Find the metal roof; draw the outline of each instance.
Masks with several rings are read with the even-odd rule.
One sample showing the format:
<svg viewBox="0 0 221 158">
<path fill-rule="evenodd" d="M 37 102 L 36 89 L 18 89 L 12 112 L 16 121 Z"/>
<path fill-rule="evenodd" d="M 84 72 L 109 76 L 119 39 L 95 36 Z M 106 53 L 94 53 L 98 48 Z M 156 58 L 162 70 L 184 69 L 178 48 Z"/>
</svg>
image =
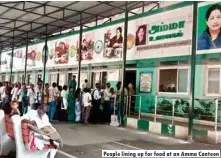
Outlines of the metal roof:
<svg viewBox="0 0 221 158">
<path fill-rule="evenodd" d="M 46 24 L 47 26 L 47 33 L 48 35 L 65 30 L 80 26 L 80 18 L 82 15 L 82 21 L 83 25 L 95 21 L 102 19 L 111 17 L 111 16 L 125 12 L 126 1 L 0 1 L 0 47 L 1 49 L 14 47 L 24 45 L 26 42 L 28 31 L 28 39 L 38 38 L 46 34 Z M 131 10 L 138 8 L 143 7 L 152 3 L 156 3 L 156 5 L 159 5 L 158 2 L 148 1 L 127 1 L 128 9 L 131 13 L 133 13 Z"/>
</svg>

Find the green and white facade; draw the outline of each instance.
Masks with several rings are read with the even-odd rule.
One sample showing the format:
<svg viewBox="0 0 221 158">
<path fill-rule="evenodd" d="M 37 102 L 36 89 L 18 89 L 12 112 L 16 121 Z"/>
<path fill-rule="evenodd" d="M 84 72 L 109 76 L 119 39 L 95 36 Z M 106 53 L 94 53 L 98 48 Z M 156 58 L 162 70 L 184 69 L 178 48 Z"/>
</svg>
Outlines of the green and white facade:
<svg viewBox="0 0 221 158">
<path fill-rule="evenodd" d="M 205 11 L 212 3 L 203 2 L 198 4 L 198 15 L 196 19 L 198 23 L 197 28 L 193 28 L 193 2 L 181 2 L 166 7 L 129 17 L 128 28 L 126 71 L 132 70 L 136 72 L 136 91 L 135 108 L 133 111 L 137 115 L 128 114 L 129 108 L 126 108 L 125 125 L 136 129 L 148 131 L 159 134 L 177 137 L 183 139 L 188 138 L 188 115 L 191 104 L 191 88 L 190 90 L 191 76 L 192 34 L 194 29 L 199 34 L 206 28 L 205 21 L 201 18 L 205 16 Z M 194 106 L 195 110 L 193 132 L 194 138 L 204 142 L 215 143 L 219 143 L 219 125 L 221 118 L 219 103 L 215 98 L 221 94 L 221 49 L 209 49 L 211 50 L 196 51 L 195 91 L 194 92 L 196 100 Z M 124 30 L 124 19 L 114 21 L 83 30 L 83 38 L 90 42 L 92 59 L 86 59 L 82 61 L 81 78 L 81 84 L 87 77 L 92 85 L 96 82 L 100 82 L 104 84 L 109 81 L 114 88 L 118 80 L 122 79 L 122 67 L 123 61 L 122 54 L 122 50 L 119 49 L 120 55 L 113 57 L 106 57 L 104 53 L 108 50 L 105 42 L 107 33 L 111 33 L 111 39 L 115 34 L 116 30 L 120 27 L 122 28 L 122 38 Z M 79 31 L 63 35 L 49 38 L 48 41 L 48 58 L 46 66 L 46 82 L 50 83 L 57 81 L 65 85 L 72 74 L 77 74 L 78 61 L 76 61 L 79 36 Z M 28 53 L 35 52 L 35 59 L 28 61 L 27 70 L 28 79 L 30 83 L 36 83 L 36 78 L 43 75 L 43 62 L 42 64 L 44 41 L 36 43 L 29 44 Z M 14 53 L 18 52 L 13 58 L 13 70 L 14 82 L 21 81 L 25 66 L 24 62 L 26 50 L 25 46 L 19 48 L 15 48 Z M 0 80 L 9 80 L 10 74 L 10 51 L 2 53 L 1 59 Z M 67 47 L 66 53 L 69 58 L 63 63 L 57 62 L 54 58 L 57 44 L 61 42 L 65 43 Z M 139 27 L 145 25 L 146 39 L 145 44 L 136 45 L 136 33 Z M 219 1 L 215 3 L 221 4 Z"/>
</svg>

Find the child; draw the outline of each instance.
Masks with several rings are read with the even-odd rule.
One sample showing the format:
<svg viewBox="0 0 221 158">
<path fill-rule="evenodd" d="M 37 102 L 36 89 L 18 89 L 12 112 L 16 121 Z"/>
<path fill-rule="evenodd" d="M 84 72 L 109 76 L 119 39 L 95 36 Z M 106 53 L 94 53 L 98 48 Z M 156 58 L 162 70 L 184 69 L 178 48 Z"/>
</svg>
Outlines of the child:
<svg viewBox="0 0 221 158">
<path fill-rule="evenodd" d="M 11 113 L 10 114 L 11 116 L 16 115 L 20 115 L 20 112 L 18 108 L 19 108 L 19 103 L 16 101 L 12 101 L 11 104 Z"/>
</svg>

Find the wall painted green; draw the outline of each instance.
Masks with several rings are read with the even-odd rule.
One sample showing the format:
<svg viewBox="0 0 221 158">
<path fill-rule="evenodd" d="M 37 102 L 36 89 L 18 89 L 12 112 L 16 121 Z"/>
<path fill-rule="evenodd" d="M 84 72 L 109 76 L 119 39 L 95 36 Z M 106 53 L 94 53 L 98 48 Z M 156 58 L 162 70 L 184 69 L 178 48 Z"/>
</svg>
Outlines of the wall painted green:
<svg viewBox="0 0 221 158">
<path fill-rule="evenodd" d="M 168 136 L 174 136 L 175 134 L 175 125 L 161 124 L 161 134 Z"/>
<path fill-rule="evenodd" d="M 201 60 L 199 61 L 197 61 L 196 69 L 195 78 L 195 96 L 199 98 L 202 98 L 204 95 L 204 87 L 205 83 L 204 81 L 205 79 L 204 74 L 204 70 L 203 61 Z"/>
<path fill-rule="evenodd" d="M 141 103 L 141 112 L 150 112 L 150 107 L 154 106 L 155 102 L 155 98 L 154 97 L 156 93 L 156 81 L 157 71 L 156 67 L 154 67 L 150 66 L 152 67 L 142 68 L 137 68 L 137 72 L 136 79 L 137 77 L 136 84 L 136 94 L 142 96 Z M 143 73 L 152 73 L 152 79 L 151 92 L 149 93 L 144 93 L 139 91 L 140 83 L 140 74 Z M 136 97 L 136 111 L 140 110 L 139 109 L 140 101 L 140 97 Z"/>
<path fill-rule="evenodd" d="M 137 128 L 141 130 L 147 130 L 148 132 L 149 128 L 149 121 L 143 120 L 138 120 L 137 124 Z"/>
</svg>

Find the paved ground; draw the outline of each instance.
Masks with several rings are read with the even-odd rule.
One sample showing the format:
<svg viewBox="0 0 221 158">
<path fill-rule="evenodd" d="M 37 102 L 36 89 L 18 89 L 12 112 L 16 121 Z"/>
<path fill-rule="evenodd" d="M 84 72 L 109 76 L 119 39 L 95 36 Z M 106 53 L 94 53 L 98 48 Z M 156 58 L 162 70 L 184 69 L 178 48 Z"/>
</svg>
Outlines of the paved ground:
<svg viewBox="0 0 221 158">
<path fill-rule="evenodd" d="M 66 124 L 56 123 L 54 126 L 59 132 L 62 136 L 64 141 L 64 148 L 60 149 L 59 153 L 56 156 L 56 158 L 102 158 L 102 150 L 137 150 L 141 149 L 152 150 L 150 149 L 157 150 L 190 150 L 199 149 L 199 150 L 208 149 L 206 150 L 213 149 L 220 150 L 221 146 L 215 146 L 203 144 L 196 143 L 192 143 L 185 141 L 153 134 L 145 132 L 130 129 L 120 128 L 111 127 L 107 125 L 89 125 L 89 126 L 78 124 Z"/>
<path fill-rule="evenodd" d="M 192 143 L 185 141 L 153 134 L 145 132 L 134 130 L 122 128 L 117 128 L 111 127 L 107 125 L 92 125 L 88 126 L 77 124 L 56 124 L 55 126 L 60 133 L 63 137 L 65 143 L 64 147 L 61 151 L 56 157 L 57 158 L 101 158 L 102 150 L 137 150 L 141 149 L 156 150 L 192 150 L 196 149 L 201 150 L 205 149 L 210 150 L 208 149 L 214 150 L 212 149 L 220 150 L 220 146 L 215 146 L 203 144 L 196 143 Z"/>
</svg>

